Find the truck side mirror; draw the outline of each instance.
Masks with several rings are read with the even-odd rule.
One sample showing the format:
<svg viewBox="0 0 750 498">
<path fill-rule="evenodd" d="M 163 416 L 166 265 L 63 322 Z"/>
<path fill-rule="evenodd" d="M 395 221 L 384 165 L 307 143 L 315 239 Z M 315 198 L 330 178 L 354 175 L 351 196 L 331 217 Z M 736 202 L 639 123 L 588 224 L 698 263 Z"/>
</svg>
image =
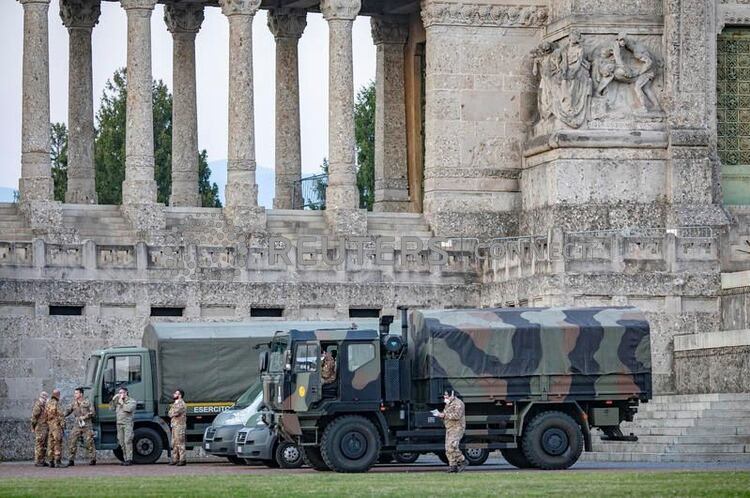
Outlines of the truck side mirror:
<svg viewBox="0 0 750 498">
<path fill-rule="evenodd" d="M 259 354 L 259 372 L 262 373 L 266 371 L 268 364 L 268 353 L 269 352 L 265 351 Z"/>
</svg>

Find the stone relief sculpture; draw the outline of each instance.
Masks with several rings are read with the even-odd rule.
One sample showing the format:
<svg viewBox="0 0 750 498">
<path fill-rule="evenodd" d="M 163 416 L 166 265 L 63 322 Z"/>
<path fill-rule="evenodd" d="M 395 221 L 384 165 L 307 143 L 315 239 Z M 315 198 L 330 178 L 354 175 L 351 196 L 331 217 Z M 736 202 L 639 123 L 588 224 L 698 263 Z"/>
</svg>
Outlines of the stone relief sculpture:
<svg viewBox="0 0 750 498">
<path fill-rule="evenodd" d="M 623 33 L 618 34 L 616 38 L 603 44 L 584 39 L 580 32 L 572 30 L 565 43 L 542 42 L 532 53 L 534 75 L 540 79 L 537 97 L 537 124 L 559 122 L 570 128 L 577 129 L 594 120 L 640 116 L 661 119 L 661 107 L 653 85 L 659 65 L 657 59 L 646 45 Z M 588 47 L 583 42 L 589 42 Z"/>
</svg>

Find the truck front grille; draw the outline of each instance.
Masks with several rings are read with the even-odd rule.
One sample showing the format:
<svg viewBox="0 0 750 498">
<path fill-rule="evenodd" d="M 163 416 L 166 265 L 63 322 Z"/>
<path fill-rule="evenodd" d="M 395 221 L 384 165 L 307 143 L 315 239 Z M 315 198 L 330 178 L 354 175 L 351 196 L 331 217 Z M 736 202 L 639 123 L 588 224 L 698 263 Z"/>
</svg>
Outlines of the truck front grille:
<svg viewBox="0 0 750 498">
<path fill-rule="evenodd" d="M 210 427 L 206 432 L 205 436 L 205 440 L 213 440 L 214 437 L 216 432 L 216 429 L 212 427 Z"/>
<path fill-rule="evenodd" d="M 239 432 L 236 439 L 236 443 L 239 444 L 244 444 L 246 440 L 247 434 L 246 432 Z"/>
</svg>

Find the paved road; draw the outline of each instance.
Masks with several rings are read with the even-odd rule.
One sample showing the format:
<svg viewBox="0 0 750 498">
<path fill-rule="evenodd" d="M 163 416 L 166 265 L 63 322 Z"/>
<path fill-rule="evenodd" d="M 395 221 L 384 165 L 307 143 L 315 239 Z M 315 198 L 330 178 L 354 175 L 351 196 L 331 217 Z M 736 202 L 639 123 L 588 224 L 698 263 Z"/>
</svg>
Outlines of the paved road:
<svg viewBox="0 0 750 498">
<path fill-rule="evenodd" d="M 97 477 L 130 476 L 211 475 L 259 475 L 278 474 L 286 472 L 301 473 L 310 473 L 315 471 L 305 468 L 294 470 L 271 469 L 260 466 L 237 466 L 222 460 L 189 463 L 186 467 L 175 467 L 162 463 L 151 465 L 124 467 L 116 463 L 103 463 L 93 467 L 82 463 L 72 468 L 59 469 L 37 468 L 30 462 L 7 462 L 0 464 L 0 479 L 14 477 L 44 477 L 55 478 L 68 476 Z M 579 462 L 569 471 L 597 471 L 630 470 L 657 472 L 682 471 L 728 471 L 733 470 L 750 471 L 750 463 L 657 463 L 619 462 L 615 463 L 599 462 Z M 371 472 L 443 472 L 447 469 L 437 458 L 423 455 L 417 463 L 410 465 L 377 465 Z M 492 456 L 486 464 L 478 467 L 470 467 L 467 472 L 487 472 L 491 471 L 510 472 L 519 470 L 505 462 L 502 458 Z M 525 470 L 521 472 L 542 472 L 537 470 Z"/>
</svg>

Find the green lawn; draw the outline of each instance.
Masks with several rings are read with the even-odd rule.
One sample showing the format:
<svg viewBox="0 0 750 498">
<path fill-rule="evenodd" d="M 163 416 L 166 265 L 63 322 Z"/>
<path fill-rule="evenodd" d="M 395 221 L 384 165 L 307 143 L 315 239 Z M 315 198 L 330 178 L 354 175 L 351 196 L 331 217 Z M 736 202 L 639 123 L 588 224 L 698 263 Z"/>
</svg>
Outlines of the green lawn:
<svg viewBox="0 0 750 498">
<path fill-rule="evenodd" d="M 472 472 L 456 475 L 441 473 L 375 473 L 352 475 L 325 473 L 254 475 L 237 475 L 166 477 L 34 479 L 26 478 L 0 480 L 0 496 L 167 496 L 245 496 L 262 497 L 323 496 L 327 497 L 384 496 L 410 497 L 415 496 L 467 496 L 471 497 L 508 495 L 537 496 L 593 496 L 600 497 L 623 496 L 750 496 L 750 472 L 636 472 L 632 471 L 540 472 Z"/>
</svg>

